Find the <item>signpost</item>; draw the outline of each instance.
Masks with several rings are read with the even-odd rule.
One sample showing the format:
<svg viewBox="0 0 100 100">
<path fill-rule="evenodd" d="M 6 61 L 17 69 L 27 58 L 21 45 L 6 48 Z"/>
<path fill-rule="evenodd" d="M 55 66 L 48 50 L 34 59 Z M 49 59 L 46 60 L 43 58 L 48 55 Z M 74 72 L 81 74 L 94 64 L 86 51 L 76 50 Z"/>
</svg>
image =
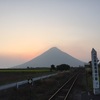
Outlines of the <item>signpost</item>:
<svg viewBox="0 0 100 100">
<path fill-rule="evenodd" d="M 100 94 L 100 90 L 99 79 L 98 66 L 98 62 L 97 53 L 95 49 L 93 48 L 91 53 L 92 63 L 92 70 L 93 84 L 93 90 L 94 94 Z"/>
</svg>

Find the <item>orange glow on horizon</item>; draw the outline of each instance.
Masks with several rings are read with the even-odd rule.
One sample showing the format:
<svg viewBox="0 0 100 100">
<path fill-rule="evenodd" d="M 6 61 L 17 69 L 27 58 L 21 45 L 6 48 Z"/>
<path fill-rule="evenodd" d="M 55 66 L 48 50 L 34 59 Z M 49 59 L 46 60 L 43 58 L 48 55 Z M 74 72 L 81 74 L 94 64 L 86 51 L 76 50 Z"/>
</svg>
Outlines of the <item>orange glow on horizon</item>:
<svg viewBox="0 0 100 100">
<path fill-rule="evenodd" d="M 15 51 L 11 51 L 11 50 L 6 52 L 2 52 L 4 53 L 0 52 L 0 56 L 3 57 L 5 57 L 6 59 L 6 57 L 10 59 L 11 58 L 12 59 L 13 58 L 17 58 L 25 60 L 29 60 L 33 59 L 38 56 L 42 54 L 42 53 L 46 51 L 43 49 L 35 49 L 37 50 L 33 49 L 35 50 L 31 49 L 33 50 L 26 49 L 28 50 Z"/>
</svg>

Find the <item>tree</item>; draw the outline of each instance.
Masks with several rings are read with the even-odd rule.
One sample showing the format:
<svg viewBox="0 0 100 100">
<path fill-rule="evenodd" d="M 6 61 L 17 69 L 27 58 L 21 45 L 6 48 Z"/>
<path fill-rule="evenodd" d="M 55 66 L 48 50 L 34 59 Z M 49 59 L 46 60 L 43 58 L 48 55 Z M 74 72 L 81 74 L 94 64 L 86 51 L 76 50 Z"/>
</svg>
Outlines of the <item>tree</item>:
<svg viewBox="0 0 100 100">
<path fill-rule="evenodd" d="M 50 70 L 51 71 L 55 70 L 55 68 L 56 70 L 55 65 L 52 64 Z"/>
<path fill-rule="evenodd" d="M 90 67 L 92 67 L 92 61 L 90 61 L 88 62 Z"/>
</svg>

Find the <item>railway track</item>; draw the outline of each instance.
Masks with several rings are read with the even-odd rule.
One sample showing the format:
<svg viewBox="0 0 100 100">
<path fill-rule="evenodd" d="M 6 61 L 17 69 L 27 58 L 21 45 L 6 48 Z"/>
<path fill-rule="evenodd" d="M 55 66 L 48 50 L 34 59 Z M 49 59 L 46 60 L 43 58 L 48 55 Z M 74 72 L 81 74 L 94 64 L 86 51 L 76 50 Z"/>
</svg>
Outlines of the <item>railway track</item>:
<svg viewBox="0 0 100 100">
<path fill-rule="evenodd" d="M 47 100 L 67 100 L 69 95 L 70 95 L 71 90 L 72 90 L 77 79 L 79 75 L 79 72 L 75 74 L 71 77 L 69 78 L 71 79 L 67 80 L 56 92 Z"/>
</svg>

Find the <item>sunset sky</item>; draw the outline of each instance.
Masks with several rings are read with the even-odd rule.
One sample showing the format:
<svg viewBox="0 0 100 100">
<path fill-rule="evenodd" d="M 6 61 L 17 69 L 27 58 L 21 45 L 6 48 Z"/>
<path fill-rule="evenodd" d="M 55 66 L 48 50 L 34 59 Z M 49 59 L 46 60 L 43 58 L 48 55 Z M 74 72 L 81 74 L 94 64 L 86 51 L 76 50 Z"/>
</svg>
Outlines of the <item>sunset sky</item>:
<svg viewBox="0 0 100 100">
<path fill-rule="evenodd" d="M 98 55 L 98 59 L 100 59 L 100 0 L 0 0 L 0 68 L 11 67 L 25 62 L 30 60 L 35 57 L 41 54 L 45 51 L 52 47 L 57 47 L 63 51 L 75 57 L 80 60 L 87 62 L 91 60 L 91 52 L 92 48 L 96 48 Z"/>
</svg>

